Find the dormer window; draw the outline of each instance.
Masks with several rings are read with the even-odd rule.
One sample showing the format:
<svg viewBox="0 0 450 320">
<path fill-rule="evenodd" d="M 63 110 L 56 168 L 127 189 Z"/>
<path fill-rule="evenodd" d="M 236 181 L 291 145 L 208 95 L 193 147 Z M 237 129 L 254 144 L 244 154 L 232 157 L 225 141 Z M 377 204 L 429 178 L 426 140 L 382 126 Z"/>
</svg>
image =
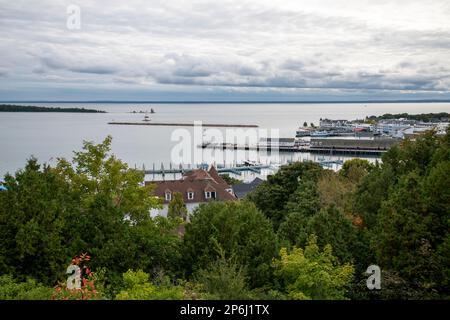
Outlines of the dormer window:
<svg viewBox="0 0 450 320">
<path fill-rule="evenodd" d="M 190 191 L 188 191 L 187 194 L 187 199 L 189 200 L 193 200 L 194 198 L 194 192 Z"/>
<path fill-rule="evenodd" d="M 214 191 L 205 191 L 205 198 L 208 199 L 212 199 L 210 198 L 215 199 L 216 197 L 216 192 Z"/>
<path fill-rule="evenodd" d="M 165 194 L 165 200 L 167 201 L 171 201 L 172 197 L 172 193 L 170 191 L 166 191 Z"/>
</svg>

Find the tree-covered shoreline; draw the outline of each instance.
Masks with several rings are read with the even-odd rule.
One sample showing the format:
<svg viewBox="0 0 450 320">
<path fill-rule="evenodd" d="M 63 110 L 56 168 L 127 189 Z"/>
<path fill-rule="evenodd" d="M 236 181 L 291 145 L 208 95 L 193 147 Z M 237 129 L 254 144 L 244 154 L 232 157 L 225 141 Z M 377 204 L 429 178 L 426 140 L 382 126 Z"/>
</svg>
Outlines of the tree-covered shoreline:
<svg viewBox="0 0 450 320">
<path fill-rule="evenodd" d="M 32 106 L 15 105 L 5 104 L 0 104 L 0 112 L 50 112 L 73 113 L 106 113 L 106 111 L 92 109 L 80 108 L 68 108 L 54 107 Z"/>
<path fill-rule="evenodd" d="M 408 120 L 412 120 L 419 121 L 427 123 L 436 121 L 437 122 L 442 121 L 442 119 L 446 119 L 448 120 L 450 116 L 450 114 L 445 112 L 441 112 L 439 113 L 433 113 L 411 114 L 406 113 L 396 114 L 389 114 L 391 113 L 384 114 L 380 116 L 374 116 L 374 115 L 367 117 L 368 120 L 377 121 L 384 120 L 388 120 L 399 119 L 403 118 Z"/>
</svg>

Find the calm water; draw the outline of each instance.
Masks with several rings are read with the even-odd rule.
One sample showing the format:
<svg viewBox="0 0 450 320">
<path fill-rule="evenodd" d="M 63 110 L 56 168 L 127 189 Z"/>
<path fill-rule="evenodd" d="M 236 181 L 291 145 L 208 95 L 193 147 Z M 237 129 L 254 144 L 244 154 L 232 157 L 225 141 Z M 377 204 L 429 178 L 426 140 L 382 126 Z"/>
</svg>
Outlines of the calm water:
<svg viewBox="0 0 450 320">
<path fill-rule="evenodd" d="M 149 115 L 154 122 L 192 122 L 199 119 L 205 123 L 254 124 L 258 125 L 263 129 L 279 129 L 280 137 L 293 137 L 297 128 L 305 122 L 318 124 L 320 118 L 343 119 L 354 119 L 372 115 L 380 115 L 386 113 L 409 113 L 450 112 L 450 103 L 361 104 L 127 104 L 103 104 L 99 103 L 87 104 L 73 103 L 59 104 L 45 103 L 26 103 L 30 105 L 38 105 L 68 107 L 84 107 L 105 110 L 107 114 L 47 113 L 0 113 L 0 178 L 7 172 L 12 172 L 23 167 L 27 158 L 33 155 L 43 162 L 54 164 L 56 156 L 70 158 L 73 150 L 80 150 L 83 139 L 99 142 L 109 134 L 113 137 L 112 152 L 131 166 L 151 168 L 154 163 L 157 168 L 163 163 L 167 169 L 171 160 L 171 150 L 178 143 L 171 140 L 171 134 L 177 128 L 171 127 L 145 126 L 116 126 L 107 124 L 110 120 L 142 122 L 143 115 L 129 113 L 134 110 L 138 111 L 154 109 L 156 113 Z M 282 155 L 282 160 L 310 158 L 309 154 Z M 212 162 L 211 157 L 205 156 L 204 162 Z M 234 160 L 238 162 L 243 160 L 242 156 Z M 203 150 L 209 154 L 213 150 Z M 262 159 L 263 163 L 271 159 Z"/>
</svg>

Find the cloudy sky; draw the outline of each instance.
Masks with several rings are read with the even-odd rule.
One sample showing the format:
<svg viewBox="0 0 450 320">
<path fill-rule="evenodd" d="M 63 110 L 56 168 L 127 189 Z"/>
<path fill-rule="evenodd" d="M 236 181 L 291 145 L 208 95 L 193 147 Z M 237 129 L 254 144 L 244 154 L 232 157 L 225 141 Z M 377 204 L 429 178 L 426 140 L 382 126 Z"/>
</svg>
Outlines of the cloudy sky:
<svg viewBox="0 0 450 320">
<path fill-rule="evenodd" d="M 85 0 L 59 1 L 12 1 L 0 0 L 0 100 L 274 100 L 354 100 L 377 99 L 450 99 L 450 0 L 337 0 L 303 1 L 299 0 L 255 1 L 240 0 L 202 1 L 165 0 L 89 1 Z M 70 4 L 80 7 L 80 29 L 68 28 L 67 21 L 75 17 L 66 11 Z"/>
</svg>

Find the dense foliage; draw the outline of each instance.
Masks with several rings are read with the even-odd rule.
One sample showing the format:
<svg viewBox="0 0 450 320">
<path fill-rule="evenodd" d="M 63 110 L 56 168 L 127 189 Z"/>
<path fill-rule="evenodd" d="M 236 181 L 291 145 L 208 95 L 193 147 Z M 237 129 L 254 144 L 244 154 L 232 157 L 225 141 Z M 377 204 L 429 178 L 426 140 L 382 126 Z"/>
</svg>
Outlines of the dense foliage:
<svg viewBox="0 0 450 320">
<path fill-rule="evenodd" d="M 287 252 L 286 248 L 281 249 L 280 254 L 280 259 L 275 261 L 276 270 L 275 275 L 280 282 L 288 298 L 293 299 L 318 299 L 322 300 L 329 299 L 345 299 L 346 288 L 352 279 L 353 269 L 352 265 L 346 264 L 341 266 L 336 264 L 336 259 L 332 254 L 332 249 L 330 245 L 326 245 L 322 251 L 317 244 L 315 235 L 313 235 L 308 238 L 308 243 L 304 250 L 300 248 L 293 248 L 292 252 Z"/>
<path fill-rule="evenodd" d="M 108 154 L 111 140 L 109 137 L 98 146 L 86 141 L 82 151 L 76 152 L 72 162 L 60 158 L 56 167 L 52 168 L 46 165 L 39 165 L 36 159 L 31 158 L 23 170 L 18 171 L 14 176 L 6 175 L 4 181 L 7 190 L 0 193 L 0 266 L 2 273 L 12 274 L 19 280 L 25 280 L 28 276 L 48 286 L 53 286 L 65 276 L 65 271 L 73 256 L 86 251 L 96 258 L 92 260 L 92 268 L 107 267 L 109 284 L 113 284 L 121 280 L 121 274 L 131 268 L 149 270 L 156 268 L 173 269 L 178 258 L 179 237 L 173 233 L 174 226 L 165 219 L 151 219 L 148 214 L 150 209 L 159 205 L 159 201 L 151 196 L 152 188 L 148 186 L 140 186 L 144 173 L 128 168 L 123 162 Z"/>
<path fill-rule="evenodd" d="M 50 288 L 38 283 L 34 280 L 30 278 L 22 282 L 17 281 L 10 275 L 2 275 L 0 278 L 0 300 L 48 300 L 51 298 L 53 290 Z"/>
<path fill-rule="evenodd" d="M 217 202 L 199 206 L 194 213 L 190 222 L 186 227 L 182 248 L 183 258 L 183 265 L 187 273 L 190 274 L 209 265 L 219 257 L 223 251 L 227 258 L 236 258 L 239 263 L 246 266 L 252 287 L 261 286 L 270 281 L 271 271 L 271 261 L 277 251 L 275 234 L 269 221 L 252 203 L 244 202 Z"/>
<path fill-rule="evenodd" d="M 124 289 L 117 294 L 116 299 L 121 300 L 178 300 L 184 298 L 183 287 L 174 285 L 168 283 L 167 278 L 165 283 L 161 283 L 157 286 L 149 280 L 149 275 L 141 270 L 135 271 L 129 270 L 123 274 Z"/>
<path fill-rule="evenodd" d="M 178 192 L 173 192 L 173 197 L 168 206 L 168 217 L 174 219 L 178 218 L 184 221 L 187 217 L 188 212 L 185 204 L 183 198 L 182 194 Z"/>
<path fill-rule="evenodd" d="M 449 298 L 450 226 L 450 133 L 440 137 L 431 131 L 413 140 L 406 140 L 390 149 L 383 157 L 380 163 L 371 164 L 365 160 L 357 159 L 347 161 L 338 173 L 316 167 L 313 163 L 297 163 L 284 168 L 257 188 L 249 197 L 274 224 L 280 244 L 288 247 L 305 246 L 309 235 L 316 234 L 319 246 L 331 244 L 334 253 L 341 263 L 352 263 L 355 268 L 355 276 L 346 296 L 354 298 Z M 366 268 L 373 264 L 379 265 L 383 271 L 384 287 L 378 292 L 369 292 L 366 287 L 361 285 L 367 279 Z"/>
</svg>

